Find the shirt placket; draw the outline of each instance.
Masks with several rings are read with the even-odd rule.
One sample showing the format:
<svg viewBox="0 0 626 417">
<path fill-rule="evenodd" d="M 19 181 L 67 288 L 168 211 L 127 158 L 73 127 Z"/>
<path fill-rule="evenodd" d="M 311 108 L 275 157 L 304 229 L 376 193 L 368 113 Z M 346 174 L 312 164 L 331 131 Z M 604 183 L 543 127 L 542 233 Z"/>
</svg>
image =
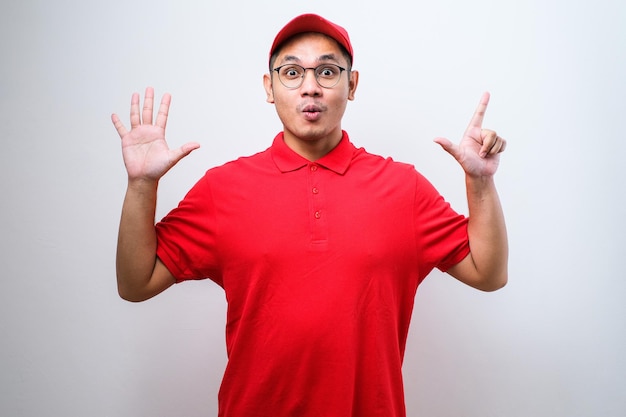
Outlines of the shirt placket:
<svg viewBox="0 0 626 417">
<path fill-rule="evenodd" d="M 308 183 L 309 207 L 309 216 L 311 236 L 311 247 L 318 250 L 326 248 L 328 243 L 328 214 L 326 211 L 325 196 L 322 178 L 326 174 L 324 168 L 312 162 L 308 167 L 308 174 L 309 179 Z"/>
</svg>

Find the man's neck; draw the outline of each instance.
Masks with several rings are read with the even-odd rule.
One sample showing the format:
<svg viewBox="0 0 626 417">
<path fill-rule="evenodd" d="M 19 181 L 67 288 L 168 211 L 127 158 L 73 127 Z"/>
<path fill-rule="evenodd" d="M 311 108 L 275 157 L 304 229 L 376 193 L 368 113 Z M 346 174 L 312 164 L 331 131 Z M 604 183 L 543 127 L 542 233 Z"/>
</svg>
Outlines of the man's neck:
<svg viewBox="0 0 626 417">
<path fill-rule="evenodd" d="M 336 137 L 338 138 L 330 138 L 307 140 L 296 139 L 286 134 L 284 136 L 285 144 L 293 151 L 304 158 L 312 162 L 318 160 L 326 155 L 334 149 L 338 145 L 344 135 L 342 133 Z"/>
</svg>

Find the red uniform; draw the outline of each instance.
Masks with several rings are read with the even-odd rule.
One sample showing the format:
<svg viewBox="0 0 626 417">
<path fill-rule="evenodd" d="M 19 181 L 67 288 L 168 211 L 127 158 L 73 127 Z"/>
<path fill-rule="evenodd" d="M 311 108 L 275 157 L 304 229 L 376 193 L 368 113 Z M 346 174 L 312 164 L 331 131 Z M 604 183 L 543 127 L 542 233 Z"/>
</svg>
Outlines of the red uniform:
<svg viewBox="0 0 626 417">
<path fill-rule="evenodd" d="M 177 207 L 157 224 L 158 255 L 178 281 L 209 278 L 224 288 L 228 304 L 226 336 L 228 362 L 219 396 L 219 415 L 225 417 L 282 416 L 393 417 L 405 415 L 401 368 L 415 293 L 419 284 L 434 267 L 445 271 L 468 255 L 467 219 L 452 210 L 430 183 L 410 165 L 395 162 L 354 147 L 345 133 L 337 148 L 313 163 L 292 152 L 285 144 L 281 132 L 268 150 L 209 170 Z"/>
</svg>

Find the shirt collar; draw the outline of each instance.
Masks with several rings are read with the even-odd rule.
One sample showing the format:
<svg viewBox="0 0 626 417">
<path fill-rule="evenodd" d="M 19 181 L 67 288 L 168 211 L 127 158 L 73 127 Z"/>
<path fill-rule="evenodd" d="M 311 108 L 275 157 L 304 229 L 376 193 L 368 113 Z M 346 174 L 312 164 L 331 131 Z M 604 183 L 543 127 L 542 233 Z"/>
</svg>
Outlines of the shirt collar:
<svg viewBox="0 0 626 417">
<path fill-rule="evenodd" d="M 356 149 L 349 139 L 347 132 L 342 131 L 342 138 L 335 148 L 334 148 L 326 155 L 314 162 L 316 164 L 331 170 L 340 175 L 344 174 L 350 166 L 354 153 Z M 284 173 L 297 170 L 312 163 L 296 153 L 285 144 L 284 139 L 283 132 L 280 132 L 274 139 L 271 149 L 272 158 L 278 169 Z"/>
</svg>

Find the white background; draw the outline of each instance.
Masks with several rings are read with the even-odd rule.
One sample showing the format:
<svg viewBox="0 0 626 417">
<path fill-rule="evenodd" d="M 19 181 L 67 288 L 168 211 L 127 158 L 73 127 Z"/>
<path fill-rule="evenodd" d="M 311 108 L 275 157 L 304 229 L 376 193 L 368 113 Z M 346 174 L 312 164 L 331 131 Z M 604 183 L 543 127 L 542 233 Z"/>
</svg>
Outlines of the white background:
<svg viewBox="0 0 626 417">
<path fill-rule="evenodd" d="M 130 94 L 153 85 L 158 96 L 167 91 L 174 95 L 167 135 L 173 147 L 193 139 L 203 146 L 173 169 L 161 183 L 157 217 L 164 215 L 208 168 L 267 148 L 280 126 L 272 106 L 266 103 L 262 83 L 269 47 L 278 28 L 300 12 L 318 12 L 348 28 L 355 48 L 355 67 L 361 74 L 356 100 L 350 104 L 343 125 L 357 146 L 416 165 L 459 211 L 465 212 L 464 182 L 461 168 L 431 140 L 437 136 L 459 139 L 483 91 L 493 93 L 484 126 L 496 130 L 510 142 L 496 177 L 508 223 L 511 256 L 509 285 L 497 293 L 483 294 L 435 271 L 419 289 L 404 367 L 408 416 L 619 417 L 626 415 L 626 315 L 624 187 L 624 127 L 626 87 L 626 9 L 621 0 L 569 1 L 438 0 L 429 2 L 387 1 L 105 1 L 25 1 L 3 3 L 0 13 L 0 262 L 0 416 L 215 416 L 216 396 L 225 363 L 224 333 L 225 303 L 222 290 L 210 281 L 181 284 L 145 303 L 124 302 L 116 294 L 114 259 L 118 221 L 126 180 L 117 134 L 110 123 L 110 113 L 118 112 L 127 124 Z"/>
</svg>

